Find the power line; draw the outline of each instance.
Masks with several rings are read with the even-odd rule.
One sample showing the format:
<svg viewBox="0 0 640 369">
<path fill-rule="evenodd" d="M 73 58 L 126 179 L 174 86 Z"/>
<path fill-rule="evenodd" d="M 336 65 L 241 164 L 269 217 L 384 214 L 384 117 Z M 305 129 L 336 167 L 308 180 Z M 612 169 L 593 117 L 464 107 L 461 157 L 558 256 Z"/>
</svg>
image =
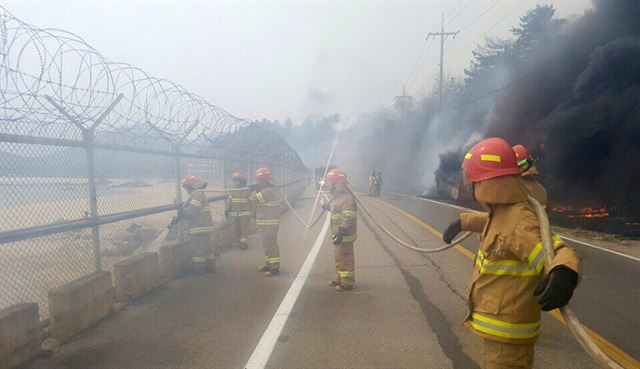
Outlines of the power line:
<svg viewBox="0 0 640 369">
<path fill-rule="evenodd" d="M 501 0 L 496 0 L 495 2 L 486 9 L 473 20 L 469 23 L 460 29 L 461 31 L 466 29 L 473 24 L 483 17 L 487 12 L 497 5 L 500 1 Z"/>
<path fill-rule="evenodd" d="M 476 44 L 478 40 L 484 37 L 487 33 L 491 31 L 500 24 L 508 17 L 520 7 L 527 0 L 521 0 L 518 4 L 502 17 L 495 23 L 476 38 L 472 42 L 464 44 L 464 45 L 453 52 L 447 57 L 447 61 L 455 56 L 459 54 L 463 51 L 465 47 L 469 46 L 469 44 Z"/>
<path fill-rule="evenodd" d="M 443 85 L 444 63 L 444 42 L 447 37 L 451 35 L 454 39 L 458 33 L 458 31 L 454 32 L 445 32 L 444 25 L 444 14 L 442 14 L 441 24 L 442 26 L 440 32 L 430 32 L 427 37 L 428 40 L 431 37 L 440 37 L 440 67 L 439 90 L 439 112 L 442 108 L 442 97 Z"/>
<path fill-rule="evenodd" d="M 410 85 L 410 82 L 413 78 L 420 68 L 423 57 L 423 55 L 425 51 L 425 47 L 427 46 L 429 40 L 428 38 L 424 40 L 423 44 L 415 64 L 413 68 L 412 67 L 412 71 L 407 79 L 404 84 L 406 86 Z M 428 54 L 429 49 L 431 44 L 429 44 L 429 48 L 427 48 L 427 53 L 424 57 L 426 57 Z"/>
<path fill-rule="evenodd" d="M 444 26 L 448 26 L 454 21 L 462 14 L 463 14 L 466 9 L 470 6 L 473 1 L 474 0 L 469 0 L 469 2 L 463 7 L 461 11 L 456 14 L 453 18 L 449 19 L 446 25 Z"/>
<path fill-rule="evenodd" d="M 434 64 L 433 69 L 432 67 L 431 72 L 425 80 L 419 85 L 423 87 L 422 88 L 424 93 L 426 96 L 426 86 L 428 82 L 434 80 L 438 71 L 439 64 Z M 446 42 L 449 40 L 445 40 L 445 45 L 444 50 L 445 56 L 451 46 L 451 44 Z"/>
<path fill-rule="evenodd" d="M 536 70 L 528 73 L 523 76 L 509 82 L 499 87 L 489 91 L 481 95 L 475 97 L 471 99 L 455 105 L 450 107 L 445 110 L 456 110 L 460 108 L 471 104 L 478 101 L 482 100 L 499 92 L 506 89 L 512 85 L 523 81 L 531 77 L 540 72 L 540 70 Z"/>
<path fill-rule="evenodd" d="M 409 76 L 405 82 L 403 86 L 403 96 L 405 93 L 407 87 L 410 87 L 413 81 L 414 77 L 416 77 L 422 68 L 424 64 L 422 62 L 429 54 L 430 49 L 432 44 L 429 44 L 425 51 L 429 38 L 427 37 L 424 41 L 415 64 Z M 464 0 L 459 0 L 450 10 L 447 14 L 448 18 L 455 10 Z M 456 15 L 458 16 L 468 7 L 472 0 Z M 437 27 L 436 25 L 429 33 L 436 31 Z"/>
<path fill-rule="evenodd" d="M 458 104 L 451 106 L 445 110 L 455 110 L 468 105 L 472 104 L 476 102 L 487 98 L 495 94 L 508 88 L 513 85 L 527 80 L 536 75 L 546 71 L 548 68 L 552 68 L 554 66 L 565 61 L 561 59 L 557 59 L 547 63 L 547 68 L 534 70 L 518 78 L 514 79 L 499 87 L 486 92 L 480 95 Z M 640 18 L 634 20 L 620 26 L 621 27 L 627 27 L 634 24 L 640 22 Z M 516 8 L 520 6 L 524 1 L 523 0 Z M 512 10 L 509 14 L 513 12 L 516 9 L 512 9 Z"/>
<path fill-rule="evenodd" d="M 415 81 L 414 77 L 416 77 L 422 69 L 423 65 L 424 65 L 423 60 L 426 59 L 429 54 L 429 52 L 433 43 L 429 43 L 428 47 L 427 47 L 423 57 L 416 63 L 416 67 L 410 78 L 409 77 L 405 83 L 405 87 L 410 87 L 413 82 L 414 81 Z M 428 43 L 429 39 L 425 39 L 425 43 L 423 45 L 425 45 Z M 424 46 L 423 46 L 423 50 L 424 50 Z"/>
<path fill-rule="evenodd" d="M 465 0 L 459 0 L 449 12 L 447 13 L 446 18 L 450 18 L 449 17 L 458 6 L 460 4 Z"/>
<path fill-rule="evenodd" d="M 460 31 L 467 29 L 469 27 L 480 19 L 485 15 L 501 1 L 502 0 L 496 0 L 495 2 L 486 9 L 474 19 L 469 23 L 460 29 Z M 429 78 L 426 83 L 434 77 L 436 71 L 434 70 Z M 450 56 L 446 58 L 446 62 L 447 61 L 452 57 Z M 456 6 L 462 2 L 463 1 L 459 1 L 456 5 Z M 451 12 L 450 10 L 449 15 Z"/>
</svg>

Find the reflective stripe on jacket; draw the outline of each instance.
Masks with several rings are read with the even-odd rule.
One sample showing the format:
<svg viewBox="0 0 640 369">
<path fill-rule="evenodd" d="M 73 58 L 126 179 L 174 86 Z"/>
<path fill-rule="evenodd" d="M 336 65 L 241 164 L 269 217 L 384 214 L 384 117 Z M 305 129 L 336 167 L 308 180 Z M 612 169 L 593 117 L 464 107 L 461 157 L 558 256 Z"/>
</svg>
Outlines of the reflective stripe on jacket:
<svg viewBox="0 0 640 369">
<path fill-rule="evenodd" d="M 331 226 L 332 234 L 336 234 L 340 228 L 344 232 L 343 243 L 354 242 L 357 238 L 357 205 L 353 197 L 354 196 L 347 192 L 340 192 L 342 193 L 337 193 L 332 201 L 331 218 Z"/>
<path fill-rule="evenodd" d="M 185 202 L 183 209 L 183 213 L 188 223 L 189 229 L 189 234 L 193 235 L 210 233 L 214 231 L 213 224 L 211 217 L 210 208 L 205 194 L 200 191 L 194 191 Z"/>
<path fill-rule="evenodd" d="M 534 289 L 540 282 L 544 274 L 545 261 L 537 217 L 527 202 L 512 204 L 494 204 L 483 231 L 481 244 L 476 256 L 473 277 L 469 297 L 470 312 L 465 323 L 476 333 L 486 338 L 497 341 L 513 343 L 528 343 L 536 341 L 540 327 L 540 308 L 533 294 Z M 554 246 L 556 253 L 549 270 L 561 264 L 580 274 L 580 257 L 557 236 L 553 236 Z"/>
<path fill-rule="evenodd" d="M 226 209 L 230 217 L 237 217 L 252 216 L 252 209 L 250 197 L 251 197 L 250 188 L 245 189 L 237 190 L 233 192 L 227 200 L 227 205 Z"/>
<path fill-rule="evenodd" d="M 282 212 L 282 200 L 278 190 L 274 187 L 266 187 L 252 197 L 252 202 L 255 209 L 256 225 L 263 227 L 277 227 L 280 222 L 280 216 Z"/>
</svg>

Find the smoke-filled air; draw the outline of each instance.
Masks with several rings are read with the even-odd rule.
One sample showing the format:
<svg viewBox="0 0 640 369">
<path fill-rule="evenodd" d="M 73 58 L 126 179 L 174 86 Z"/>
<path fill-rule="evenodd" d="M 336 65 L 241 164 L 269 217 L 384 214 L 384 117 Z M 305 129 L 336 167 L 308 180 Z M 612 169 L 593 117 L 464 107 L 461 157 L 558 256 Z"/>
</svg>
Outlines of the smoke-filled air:
<svg viewBox="0 0 640 369">
<path fill-rule="evenodd" d="M 336 133 L 339 141 L 335 162 L 345 167 L 356 186 L 365 186 L 368 175 L 374 170 L 382 171 L 386 187 L 390 190 L 450 195 L 451 188 L 458 188 L 461 178 L 460 168 L 465 151 L 482 138 L 496 136 L 504 137 L 512 144 L 523 144 L 531 149 L 541 173 L 541 180 L 549 190 L 551 204 L 557 207 L 579 205 L 595 208 L 608 207 L 608 212 L 635 223 L 640 215 L 640 194 L 636 189 L 640 179 L 640 172 L 634 169 L 640 161 L 640 67 L 640 2 L 597 0 L 582 16 L 570 20 L 557 17 L 553 5 L 535 6 L 520 17 L 519 24 L 511 29 L 511 37 L 504 39 L 488 38 L 474 50 L 472 60 L 461 76 L 448 76 L 444 83 L 441 113 L 437 90 L 422 99 L 397 96 L 392 106 L 351 116 L 329 116 L 310 118 L 298 125 L 276 125 L 272 122 L 263 121 L 289 139 L 309 166 L 321 165 Z"/>
<path fill-rule="evenodd" d="M 0 0 L 0 369 L 285 368 L 420 368 L 499 369 L 503 368 L 640 369 L 640 0 L 200 1 L 74 1 Z"/>
</svg>

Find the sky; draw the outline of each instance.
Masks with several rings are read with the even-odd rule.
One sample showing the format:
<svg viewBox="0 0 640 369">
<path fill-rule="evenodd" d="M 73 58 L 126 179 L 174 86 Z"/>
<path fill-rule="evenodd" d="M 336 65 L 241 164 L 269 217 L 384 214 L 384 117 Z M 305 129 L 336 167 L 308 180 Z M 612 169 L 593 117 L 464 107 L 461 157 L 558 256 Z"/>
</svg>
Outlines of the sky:
<svg viewBox="0 0 640 369">
<path fill-rule="evenodd" d="M 446 32 L 460 31 L 456 38 L 448 38 L 445 44 L 445 76 L 462 76 L 471 59 L 471 51 L 486 37 L 508 37 L 510 27 L 517 25 L 519 17 L 538 4 L 554 4 L 558 17 L 569 17 L 581 14 L 592 5 L 589 0 L 487 0 L 396 1 L 250 2 L 177 1 L 58 1 L 0 0 L 0 4 L 25 22 L 44 28 L 60 28 L 77 34 L 111 60 L 128 62 L 158 77 L 170 79 L 239 117 L 253 119 L 292 120 L 299 123 L 307 117 L 322 114 L 350 115 L 367 112 L 391 104 L 394 96 L 401 95 L 405 83 L 407 94 L 418 97 L 430 92 L 436 82 L 439 58 L 439 40 L 424 41 L 428 33 L 439 31 L 444 13 Z"/>
</svg>

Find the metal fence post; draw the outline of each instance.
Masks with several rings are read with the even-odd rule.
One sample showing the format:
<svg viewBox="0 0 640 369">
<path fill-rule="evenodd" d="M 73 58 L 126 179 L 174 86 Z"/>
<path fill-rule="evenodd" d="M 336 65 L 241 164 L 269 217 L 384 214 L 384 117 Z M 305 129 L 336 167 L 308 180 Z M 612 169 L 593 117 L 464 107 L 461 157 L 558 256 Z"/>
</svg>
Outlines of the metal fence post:
<svg viewBox="0 0 640 369">
<path fill-rule="evenodd" d="M 174 157 L 175 163 L 175 171 L 176 189 L 175 187 L 176 195 L 176 203 L 182 204 L 182 195 L 181 176 L 180 169 L 181 165 L 180 154 L 180 145 L 180 143 L 173 144 Z M 177 223 L 178 233 L 179 240 L 181 244 L 184 242 L 184 238 L 181 221 Z M 179 214 L 179 209 L 176 216 L 176 218 Z"/>
<path fill-rule="evenodd" d="M 84 141 L 86 145 L 87 174 L 88 182 L 88 196 L 90 212 L 90 216 L 92 220 L 96 220 L 98 216 L 97 197 L 97 190 L 95 176 L 95 166 L 93 142 L 94 140 L 94 129 L 86 129 L 82 131 Z M 99 226 L 96 222 L 91 228 L 93 253 L 94 255 L 94 267 L 95 271 L 102 271 L 100 245 Z"/>
<path fill-rule="evenodd" d="M 223 184 L 223 188 L 226 189 L 227 189 L 227 166 L 226 154 L 227 153 L 223 154 L 222 165 Z"/>
<path fill-rule="evenodd" d="M 180 165 L 181 167 L 180 152 L 180 144 L 175 144 L 173 149 L 174 149 L 175 172 L 176 188 L 175 187 L 176 193 L 176 202 L 181 203 L 182 201 L 181 180 Z"/>
<path fill-rule="evenodd" d="M 199 124 L 199 120 L 195 120 L 191 126 L 186 131 L 182 137 L 177 141 L 165 132 L 152 124 L 147 119 L 146 123 L 166 141 L 171 145 L 175 160 L 175 169 L 176 191 L 176 203 L 182 204 L 182 195 L 180 171 L 181 162 L 180 159 L 181 155 L 180 146 L 187 138 L 191 133 Z M 184 242 L 184 238 L 182 226 L 180 222 L 178 222 L 178 230 L 179 240 L 181 244 Z"/>
<path fill-rule="evenodd" d="M 87 163 L 88 197 L 90 217 L 94 224 L 91 228 L 92 230 L 92 246 L 94 257 L 94 267 L 95 271 L 102 271 L 101 261 L 100 242 L 98 219 L 97 190 L 95 178 L 95 167 L 94 150 L 95 128 L 102 122 L 121 100 L 125 95 L 119 94 L 114 100 L 93 122 L 90 127 L 86 127 L 70 114 L 59 104 L 54 99 L 47 95 L 44 96 L 51 104 L 82 132 L 83 142 L 85 146 Z"/>
</svg>

